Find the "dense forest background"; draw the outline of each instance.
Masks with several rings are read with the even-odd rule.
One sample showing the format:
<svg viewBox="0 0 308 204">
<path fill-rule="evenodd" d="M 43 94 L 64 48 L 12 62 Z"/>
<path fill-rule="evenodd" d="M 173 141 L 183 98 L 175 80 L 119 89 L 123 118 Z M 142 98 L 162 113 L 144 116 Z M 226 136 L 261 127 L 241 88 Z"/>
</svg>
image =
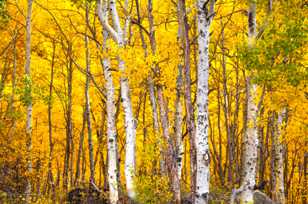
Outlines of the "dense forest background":
<svg viewBox="0 0 308 204">
<path fill-rule="evenodd" d="M 307 141 L 308 137 L 307 38 L 307 1 L 300 0 L 101 0 L 0 0 L 0 203 L 62 203 L 76 199 L 100 199 L 99 203 L 199 203 L 230 203 L 239 200 L 243 203 L 253 203 L 252 196 L 257 189 L 278 203 L 307 203 Z"/>
</svg>

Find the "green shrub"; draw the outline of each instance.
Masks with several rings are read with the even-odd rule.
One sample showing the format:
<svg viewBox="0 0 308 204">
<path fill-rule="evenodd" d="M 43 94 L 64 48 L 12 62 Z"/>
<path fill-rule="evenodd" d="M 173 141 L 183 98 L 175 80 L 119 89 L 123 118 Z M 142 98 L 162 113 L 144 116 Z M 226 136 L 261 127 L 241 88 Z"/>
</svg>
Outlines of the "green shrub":
<svg viewBox="0 0 308 204">
<path fill-rule="evenodd" d="M 153 204 L 162 203 L 160 204 L 168 203 L 172 198 L 172 194 L 169 187 L 169 180 L 167 176 L 153 175 L 150 176 L 148 175 L 144 176 L 140 176 L 136 178 L 135 182 L 135 186 L 137 194 L 137 201 L 138 203 L 147 204 Z"/>
</svg>

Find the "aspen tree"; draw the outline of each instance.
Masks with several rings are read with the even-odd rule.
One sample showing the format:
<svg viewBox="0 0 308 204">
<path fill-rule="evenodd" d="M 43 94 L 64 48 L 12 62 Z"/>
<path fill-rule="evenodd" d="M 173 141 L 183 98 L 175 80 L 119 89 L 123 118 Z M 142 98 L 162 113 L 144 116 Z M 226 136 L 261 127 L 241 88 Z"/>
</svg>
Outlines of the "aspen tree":
<svg viewBox="0 0 308 204">
<path fill-rule="evenodd" d="M 242 190 L 241 194 L 240 199 L 242 203 L 253 203 L 253 189 L 256 183 L 256 179 L 257 153 L 258 140 L 257 129 L 257 106 L 255 100 L 256 93 L 257 89 L 257 85 L 253 83 L 252 78 L 252 73 L 248 73 L 250 74 L 246 77 L 246 87 L 247 109 L 247 127 L 244 135 L 243 144 L 242 182 L 241 186 Z M 256 0 L 249 0 L 248 21 L 248 49 L 253 49 L 255 44 L 256 36 Z"/>
<path fill-rule="evenodd" d="M 287 108 L 283 108 L 278 114 L 276 129 L 275 136 L 275 146 L 276 144 L 275 152 L 274 156 L 276 164 L 274 170 L 274 175 L 276 179 L 275 182 L 275 186 L 274 190 L 275 200 L 280 203 L 283 204 L 287 201 L 285 201 L 284 174 L 284 151 L 285 149 L 283 141 L 283 132 L 285 124 L 285 120 L 287 112 Z"/>
<path fill-rule="evenodd" d="M 182 110 L 181 100 L 182 96 L 182 85 L 183 81 L 182 76 L 182 67 L 180 64 L 178 67 L 178 74 L 176 91 L 175 112 L 175 122 L 174 126 L 175 142 L 175 151 L 176 155 L 175 155 L 177 170 L 177 174 L 173 174 L 174 179 L 173 184 L 174 196 L 175 202 L 176 204 L 180 204 L 181 202 L 181 181 L 182 163 L 182 159 L 184 152 L 182 137 L 182 114 L 181 116 Z"/>
<path fill-rule="evenodd" d="M 195 125 L 194 110 L 192 102 L 191 91 L 191 76 L 190 71 L 191 73 L 190 65 L 191 67 L 190 58 L 190 52 L 191 54 L 190 48 L 189 29 L 187 13 L 186 8 L 186 0 L 178 0 L 177 4 L 179 29 L 179 37 L 181 49 L 183 50 L 184 66 L 184 96 L 186 112 L 186 117 L 187 129 L 189 134 L 190 140 L 190 162 L 191 170 L 190 181 L 190 185 L 193 201 L 194 199 L 194 195 L 196 184 L 196 155 L 195 138 L 196 130 Z"/>
<path fill-rule="evenodd" d="M 209 198 L 210 176 L 210 151 L 208 141 L 208 118 L 209 120 L 208 111 L 208 95 L 209 89 L 208 85 L 209 75 L 209 51 L 210 31 L 210 27 L 212 20 L 214 16 L 214 7 L 215 1 L 213 0 L 208 1 L 204 0 L 197 0 L 197 9 L 198 17 L 197 15 L 198 34 L 198 51 L 199 55 L 198 62 L 198 70 L 197 93 L 197 113 L 196 136 L 196 152 L 197 162 L 196 185 L 196 193 L 195 204 L 207 204 Z"/>
<path fill-rule="evenodd" d="M 116 120 L 116 109 L 114 95 L 115 97 L 115 92 L 114 88 L 112 75 L 111 70 L 111 66 L 108 58 L 105 57 L 102 61 L 104 76 L 106 80 L 106 84 L 105 85 L 107 93 L 107 100 L 106 104 L 107 114 L 107 136 L 108 140 L 107 144 L 108 150 L 108 172 L 109 194 L 110 204 L 114 204 L 118 203 L 119 197 L 118 181 L 117 176 L 118 172 L 117 157 L 117 151 Z M 106 30 L 103 33 L 104 40 L 103 45 L 103 51 L 107 52 L 107 47 L 106 42 L 109 36 L 108 32 L 106 27 L 110 26 L 108 23 L 108 16 L 107 5 L 105 1 L 103 6 L 102 1 L 98 0 L 97 5 L 98 14 L 100 18 L 100 21 Z"/>
<path fill-rule="evenodd" d="M 133 113 L 132 104 L 130 94 L 130 90 L 127 76 L 122 75 L 120 80 L 122 105 L 124 110 L 125 116 L 126 142 L 125 167 L 126 189 L 129 197 L 134 200 L 135 196 L 135 192 L 133 182 L 133 178 L 135 174 L 135 162 L 136 122 Z M 130 17 L 126 16 L 124 27 L 122 28 L 116 6 L 117 0 L 109 0 L 109 7 L 111 14 L 113 22 L 114 28 L 109 25 L 108 20 L 107 9 L 103 13 L 102 6 L 102 0 L 97 1 L 98 8 L 98 12 L 99 18 L 103 27 L 107 30 L 110 35 L 115 41 L 120 49 L 125 49 L 126 41 L 126 34 L 128 27 L 130 23 Z M 125 63 L 121 56 L 118 56 L 119 68 L 121 72 L 125 72 Z M 128 0 L 124 1 L 124 9 L 127 10 L 128 6 Z"/>
<path fill-rule="evenodd" d="M 90 77 L 89 75 L 91 74 L 90 67 L 90 58 L 89 41 L 87 33 L 87 25 L 86 27 L 85 44 L 85 48 L 86 54 L 85 52 L 86 58 L 86 75 L 85 94 L 86 102 L 85 107 L 87 124 L 88 138 L 89 155 L 90 171 L 90 184 L 95 183 L 94 160 L 93 155 L 92 129 L 91 118 L 90 112 L 91 112 L 90 102 L 90 98 L 89 89 Z M 86 8 L 85 18 L 86 20 L 86 25 L 90 24 L 89 23 L 89 7 L 88 2 L 89 1 L 85 0 Z"/>
</svg>

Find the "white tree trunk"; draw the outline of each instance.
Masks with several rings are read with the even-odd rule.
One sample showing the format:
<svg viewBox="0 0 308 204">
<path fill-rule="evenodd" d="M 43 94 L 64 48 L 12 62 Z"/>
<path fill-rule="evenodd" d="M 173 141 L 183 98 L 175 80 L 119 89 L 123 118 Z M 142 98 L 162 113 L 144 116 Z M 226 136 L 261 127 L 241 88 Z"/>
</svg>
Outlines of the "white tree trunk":
<svg viewBox="0 0 308 204">
<path fill-rule="evenodd" d="M 135 195 L 133 179 L 135 175 L 135 152 L 136 122 L 133 113 L 128 80 L 127 76 L 122 76 L 120 81 L 121 87 L 121 93 L 122 103 L 125 115 L 126 141 L 125 169 L 126 187 L 127 192 L 129 197 L 134 201 Z M 120 48 L 124 48 L 127 28 L 131 19 L 127 15 L 124 29 L 122 29 L 116 5 L 117 1 L 115 0 L 110 0 L 109 5 L 113 22 L 114 30 L 108 23 L 108 19 L 107 10 L 102 11 L 102 4 L 101 0 L 98 0 L 98 14 L 101 22 L 104 27 L 114 39 Z M 119 71 L 124 72 L 125 70 L 125 64 L 123 60 L 118 55 L 119 67 Z M 128 5 L 128 1 L 126 0 L 124 5 L 126 10 Z"/>
<path fill-rule="evenodd" d="M 210 153 L 208 141 L 208 96 L 209 62 L 209 38 L 210 40 L 209 31 L 210 25 L 212 20 L 213 14 L 214 1 L 210 1 L 210 5 L 208 5 L 209 1 L 205 0 L 198 0 L 197 8 L 198 16 L 197 22 L 199 35 L 198 36 L 198 51 L 199 55 L 198 62 L 198 71 L 197 94 L 197 113 L 196 136 L 196 149 L 197 163 L 196 186 L 196 193 L 195 204 L 203 204 L 208 203 L 209 194 L 210 178 Z"/>
<path fill-rule="evenodd" d="M 244 136 L 243 149 L 244 153 L 243 154 L 243 170 L 242 174 L 243 178 L 242 183 L 243 191 L 240 197 L 242 203 L 253 203 L 253 188 L 255 185 L 256 176 L 257 156 L 257 147 L 258 143 L 257 126 L 256 122 L 257 116 L 257 107 L 254 101 L 253 93 L 256 93 L 256 85 L 250 85 L 251 81 L 250 78 L 247 78 L 247 91 L 248 97 L 247 110 L 247 129 Z"/>
<path fill-rule="evenodd" d="M 129 197 L 134 201 L 135 195 L 134 184 L 133 180 L 135 175 L 135 160 L 136 126 L 136 122 L 133 114 L 131 98 L 130 97 L 130 91 L 128 79 L 126 76 L 121 76 L 120 82 L 121 86 L 121 93 L 122 105 L 124 110 L 125 116 L 126 140 L 125 168 L 126 188 Z M 117 32 L 119 37 L 117 42 L 119 47 L 123 48 L 125 44 L 125 34 L 122 29 L 120 23 L 119 17 L 117 11 L 116 4 L 116 0 L 111 0 L 110 5 L 113 21 Z M 125 63 L 120 57 L 118 58 L 119 64 L 119 70 L 124 73 L 125 69 Z M 123 29 L 126 30 L 126 27 Z"/>
<path fill-rule="evenodd" d="M 176 155 L 176 159 L 177 175 L 175 175 L 174 188 L 175 202 L 180 204 L 181 202 L 181 178 L 183 154 L 184 154 L 182 136 L 182 107 L 181 103 L 182 93 L 182 65 L 178 65 L 178 75 L 177 82 L 175 108 L 176 108 L 175 115 L 175 122 L 174 129 L 176 141 L 176 152 L 175 150 Z"/>
<path fill-rule="evenodd" d="M 116 130 L 116 123 L 115 119 L 116 109 L 114 101 L 114 87 L 111 73 L 110 69 L 111 69 L 108 59 L 104 59 L 103 61 L 104 71 L 104 75 L 106 80 L 107 102 L 106 106 L 107 112 L 107 122 L 108 154 L 108 176 L 109 188 L 110 196 L 109 194 L 111 204 L 117 204 L 119 197 L 118 188 L 118 184 L 117 175 L 118 171 L 117 160 L 118 162 L 117 155 L 117 148 L 116 141 L 117 143 Z"/>
<path fill-rule="evenodd" d="M 275 173 L 276 181 L 275 186 L 276 184 L 275 190 L 276 188 L 275 196 L 275 200 L 280 203 L 283 204 L 286 202 L 285 199 L 284 179 L 284 149 L 282 133 L 284 126 L 284 122 L 286 115 L 286 108 L 284 108 L 278 115 L 277 124 L 277 128 L 275 136 L 276 138 L 275 145 L 276 143 L 275 154 L 275 160 L 276 164 Z"/>
<path fill-rule="evenodd" d="M 252 73 L 250 73 L 246 80 L 247 109 L 247 128 L 244 137 L 243 149 L 243 153 L 242 184 L 243 191 L 240 197 L 241 203 L 253 203 L 253 188 L 255 185 L 256 176 L 257 158 L 258 135 L 257 134 L 257 106 L 255 100 L 255 96 L 257 92 L 257 85 L 252 83 L 251 76 L 252 78 Z M 255 43 L 256 33 L 256 1 L 249 0 L 248 23 L 248 46 L 252 49 Z"/>
<path fill-rule="evenodd" d="M 129 88 L 128 79 L 127 77 L 121 77 L 120 84 L 121 82 L 121 93 L 122 103 L 125 115 L 126 138 L 125 171 L 126 184 L 126 188 L 128 195 L 131 199 L 135 198 L 134 184 L 133 180 L 135 175 L 135 157 L 136 129 L 136 125 L 135 120 L 133 114 Z M 124 62 L 120 60 L 120 70 L 123 71 L 125 70 Z"/>
<path fill-rule="evenodd" d="M 177 91 L 177 97 L 175 105 L 176 109 L 175 116 L 175 123 L 174 128 L 175 126 L 176 147 L 176 154 L 178 171 L 178 175 L 179 179 L 181 178 L 182 166 L 182 160 L 184 152 L 183 146 L 182 133 L 182 116 L 181 114 L 183 110 L 182 111 L 181 98 L 181 91 L 180 89 L 181 85 L 178 85 L 179 87 Z M 179 81 L 181 80 L 183 80 L 178 78 Z M 177 82 L 180 83 L 182 83 L 181 82 Z"/>
<path fill-rule="evenodd" d="M 33 1 L 32 0 L 28 0 L 27 8 L 26 27 L 26 51 L 25 72 L 25 87 L 27 112 L 26 123 L 26 138 L 27 160 L 27 165 L 28 173 L 31 174 L 32 170 L 32 160 L 31 156 L 32 144 L 32 89 L 31 68 L 31 25 L 32 9 L 32 5 Z M 30 178 L 27 178 L 27 184 L 25 192 L 26 196 L 26 203 L 30 203 L 31 185 L 31 183 Z"/>
<path fill-rule="evenodd" d="M 109 194 L 110 204 L 117 204 L 119 199 L 118 180 L 117 176 L 118 172 L 118 168 L 117 161 L 118 163 L 117 150 L 116 123 L 116 108 L 114 100 L 114 88 L 111 70 L 110 63 L 108 59 L 104 57 L 103 62 L 104 75 L 106 82 L 105 86 L 107 93 L 107 101 L 106 105 L 107 113 L 107 136 L 108 140 L 107 144 L 108 150 L 108 174 Z M 103 48 L 105 52 L 107 51 L 106 46 L 106 41 L 108 37 L 108 32 L 113 38 L 117 37 L 114 30 L 110 26 L 108 23 L 108 12 L 106 2 L 104 2 L 104 6 L 102 6 L 102 0 L 97 0 L 97 12 L 102 26 L 107 30 L 103 32 L 104 41 L 103 44 Z"/>
</svg>

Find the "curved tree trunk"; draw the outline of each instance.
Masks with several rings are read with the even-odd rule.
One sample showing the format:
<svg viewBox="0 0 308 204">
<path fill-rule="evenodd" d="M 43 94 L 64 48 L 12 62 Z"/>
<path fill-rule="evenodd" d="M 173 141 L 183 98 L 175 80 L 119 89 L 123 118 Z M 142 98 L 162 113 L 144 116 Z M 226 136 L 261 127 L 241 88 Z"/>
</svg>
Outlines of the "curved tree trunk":
<svg viewBox="0 0 308 204">
<path fill-rule="evenodd" d="M 135 173 L 135 158 L 136 122 L 133 113 L 132 105 L 130 95 L 130 90 L 127 76 L 121 76 L 120 82 L 121 88 L 121 95 L 122 103 L 125 115 L 126 142 L 126 147 L 125 168 L 126 188 L 128 195 L 134 201 L 135 195 L 133 180 Z M 120 19 L 118 14 L 116 5 L 117 1 L 115 0 L 110 0 L 109 5 L 110 10 L 113 22 L 114 28 L 109 25 L 108 20 L 107 9 L 102 12 L 102 4 L 101 0 L 98 0 L 98 14 L 101 22 L 103 26 L 109 33 L 113 38 L 118 45 L 119 48 L 124 48 L 125 44 L 126 32 L 128 28 L 130 22 L 130 18 L 128 15 L 125 20 L 125 26 L 123 30 L 120 24 Z M 121 72 L 125 72 L 125 62 L 118 55 L 119 69 Z M 129 8 L 128 7 L 128 0 L 125 0 L 124 5 L 125 9 Z"/>
</svg>

